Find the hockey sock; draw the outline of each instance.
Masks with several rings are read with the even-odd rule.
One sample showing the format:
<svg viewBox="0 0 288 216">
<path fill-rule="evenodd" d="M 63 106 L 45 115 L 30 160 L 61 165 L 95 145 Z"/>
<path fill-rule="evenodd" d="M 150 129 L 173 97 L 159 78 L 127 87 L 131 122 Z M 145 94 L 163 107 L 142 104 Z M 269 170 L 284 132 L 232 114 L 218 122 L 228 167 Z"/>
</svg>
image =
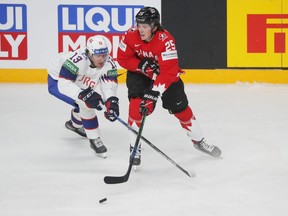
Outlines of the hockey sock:
<svg viewBox="0 0 288 216">
<path fill-rule="evenodd" d="M 99 137 L 100 137 L 100 132 L 98 119 L 94 109 L 88 109 L 82 108 L 84 109 L 80 109 L 81 121 L 82 119 L 83 126 L 85 130 L 86 134 L 89 139 L 95 139 Z"/>
<path fill-rule="evenodd" d="M 139 111 L 141 101 L 143 100 L 139 98 L 132 98 L 130 99 L 129 110 L 129 114 L 128 123 L 131 127 L 137 131 L 138 131 L 141 124 L 142 117 Z M 130 145 L 132 145 L 133 146 L 136 140 L 136 135 L 130 130 L 129 129 L 128 133 Z M 141 143 L 138 144 L 141 145 Z"/>
<path fill-rule="evenodd" d="M 71 117 L 72 125 L 77 128 L 81 128 L 83 126 L 81 118 L 79 114 L 79 108 L 78 110 L 75 108 L 71 110 Z"/>
<path fill-rule="evenodd" d="M 178 113 L 174 114 L 176 118 L 178 118 L 182 127 L 186 131 L 188 136 L 193 140 L 195 141 L 199 141 L 203 139 L 203 136 L 200 128 L 192 111 L 190 107 L 188 106 L 186 109 Z"/>
<path fill-rule="evenodd" d="M 128 123 L 131 127 L 135 121 L 135 123 L 139 129 L 140 126 L 142 117 L 139 110 L 140 108 L 140 104 L 142 100 L 143 99 L 137 98 L 132 98 L 130 99 L 129 110 L 129 114 Z"/>
</svg>

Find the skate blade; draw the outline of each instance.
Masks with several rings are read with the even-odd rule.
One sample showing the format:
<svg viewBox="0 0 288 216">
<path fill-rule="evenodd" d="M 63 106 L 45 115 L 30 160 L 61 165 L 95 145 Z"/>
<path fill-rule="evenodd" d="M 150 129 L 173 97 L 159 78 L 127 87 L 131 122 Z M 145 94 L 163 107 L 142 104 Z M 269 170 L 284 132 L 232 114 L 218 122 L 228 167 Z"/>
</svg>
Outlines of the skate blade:
<svg viewBox="0 0 288 216">
<path fill-rule="evenodd" d="M 77 134 L 82 137 L 87 137 L 87 135 L 79 132 L 75 130 L 68 127 L 66 127 L 67 129 Z"/>
<path fill-rule="evenodd" d="M 107 156 L 107 154 L 105 153 L 96 153 L 97 156 L 105 159 Z"/>
</svg>

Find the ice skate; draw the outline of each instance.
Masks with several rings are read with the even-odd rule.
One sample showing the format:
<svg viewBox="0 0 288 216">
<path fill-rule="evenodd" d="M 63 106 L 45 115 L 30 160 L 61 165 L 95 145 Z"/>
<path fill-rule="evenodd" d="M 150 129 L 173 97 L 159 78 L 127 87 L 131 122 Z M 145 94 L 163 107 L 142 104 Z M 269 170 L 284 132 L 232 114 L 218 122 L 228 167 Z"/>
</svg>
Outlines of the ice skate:
<svg viewBox="0 0 288 216">
<path fill-rule="evenodd" d="M 138 145 L 138 147 L 135 154 L 134 158 L 132 162 L 133 166 L 139 166 L 141 163 L 141 145 Z M 130 154 L 131 154 L 133 150 L 133 146 L 130 145 Z M 130 155 L 130 160 L 132 160 L 132 155 Z M 135 169 L 136 171 L 136 167 L 134 167 Z"/>
<path fill-rule="evenodd" d="M 74 132 L 83 137 L 87 137 L 85 131 L 83 127 L 79 128 L 74 127 L 71 120 L 70 120 L 66 122 L 65 125 L 66 128 Z"/>
<path fill-rule="evenodd" d="M 90 143 L 90 147 L 96 152 L 96 155 L 102 158 L 106 158 L 107 157 L 106 152 L 107 152 L 107 148 L 104 145 L 99 136 L 97 139 L 89 139 Z"/>
<path fill-rule="evenodd" d="M 197 141 L 192 141 L 194 146 L 197 150 L 201 151 L 211 156 L 216 157 L 220 157 L 221 155 L 221 150 L 216 146 L 207 144 L 205 140 L 204 141 L 204 137 L 201 141 L 195 142 Z"/>
</svg>

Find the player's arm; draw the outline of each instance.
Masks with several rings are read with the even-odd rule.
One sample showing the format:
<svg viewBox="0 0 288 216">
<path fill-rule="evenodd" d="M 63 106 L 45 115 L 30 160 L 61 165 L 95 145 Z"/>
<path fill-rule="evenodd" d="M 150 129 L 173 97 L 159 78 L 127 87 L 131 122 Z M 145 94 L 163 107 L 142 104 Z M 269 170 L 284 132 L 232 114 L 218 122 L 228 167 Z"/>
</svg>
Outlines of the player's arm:
<svg viewBox="0 0 288 216">
<path fill-rule="evenodd" d="M 66 59 L 62 66 L 60 70 L 58 82 L 58 87 L 60 92 L 65 95 L 75 100 L 77 100 L 79 93 L 82 91 L 81 88 L 74 84 L 74 80 L 75 81 L 77 77 L 79 72 L 79 68 L 72 60 L 68 59 Z"/>
<path fill-rule="evenodd" d="M 163 46 L 162 50 L 161 48 L 161 53 L 159 53 L 158 65 L 159 65 L 160 72 L 155 81 L 152 89 L 156 91 L 159 91 L 162 96 L 163 93 L 171 84 L 179 79 L 179 72 L 181 71 L 178 64 L 178 56 L 173 37 L 169 37 L 164 41 Z"/>
<path fill-rule="evenodd" d="M 116 96 L 118 85 L 118 77 L 117 68 L 115 63 L 112 58 L 109 58 L 105 64 L 106 64 L 103 69 L 99 80 L 100 85 L 100 89 L 103 97 L 104 103 L 106 107 L 106 111 L 104 113 L 105 117 L 109 120 L 111 121 L 115 121 L 116 119 L 115 115 L 119 116 L 119 100 L 117 96 Z"/>
<path fill-rule="evenodd" d="M 138 73 L 143 74 L 151 78 L 152 78 L 152 73 L 156 73 L 157 74 L 159 73 L 159 69 L 157 64 L 153 59 L 149 58 L 144 58 L 140 60 L 135 54 L 134 50 L 127 44 L 126 45 L 125 40 L 121 40 L 118 50 L 118 55 L 117 59 L 119 64 L 124 68 L 130 71 Z"/>
<path fill-rule="evenodd" d="M 118 86 L 118 77 L 117 68 L 116 64 L 113 59 L 109 57 L 106 62 L 104 66 L 101 70 L 101 74 L 99 78 L 99 81 L 101 93 L 103 97 L 103 100 L 106 101 L 109 97 L 114 96 L 116 96 L 116 94 Z"/>
<path fill-rule="evenodd" d="M 133 48 L 134 45 L 129 43 L 132 41 L 131 43 L 133 43 L 132 32 L 134 31 L 133 28 L 129 30 L 128 31 L 122 38 L 119 44 L 118 50 L 117 53 L 117 60 L 120 66 L 130 71 L 139 71 L 138 64 L 139 66 L 140 61 L 135 52 Z"/>
</svg>

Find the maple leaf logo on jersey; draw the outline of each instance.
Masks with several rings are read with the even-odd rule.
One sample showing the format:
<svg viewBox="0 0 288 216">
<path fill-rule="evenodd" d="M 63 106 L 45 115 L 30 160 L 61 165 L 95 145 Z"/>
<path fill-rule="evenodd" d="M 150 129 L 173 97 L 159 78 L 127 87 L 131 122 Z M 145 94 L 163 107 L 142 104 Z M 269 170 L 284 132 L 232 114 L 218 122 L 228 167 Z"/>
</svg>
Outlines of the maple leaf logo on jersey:
<svg viewBox="0 0 288 216">
<path fill-rule="evenodd" d="M 161 96 L 166 89 L 165 84 L 161 84 L 159 83 L 158 85 L 154 85 L 152 89 L 152 90 L 157 91 L 161 92 L 160 93 Z"/>
<path fill-rule="evenodd" d="M 164 33 L 160 33 L 159 36 L 159 40 L 160 40 L 164 41 L 167 37 L 168 36 Z"/>
</svg>

